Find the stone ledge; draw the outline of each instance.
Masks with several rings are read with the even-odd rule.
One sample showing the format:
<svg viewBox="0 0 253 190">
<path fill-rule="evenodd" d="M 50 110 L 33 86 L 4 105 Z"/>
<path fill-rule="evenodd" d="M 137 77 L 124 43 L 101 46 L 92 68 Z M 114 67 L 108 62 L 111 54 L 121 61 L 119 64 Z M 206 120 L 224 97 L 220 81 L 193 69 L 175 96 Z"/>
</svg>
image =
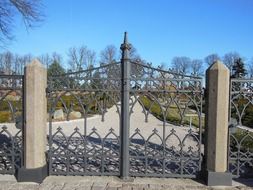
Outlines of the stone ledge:
<svg viewBox="0 0 253 190">
<path fill-rule="evenodd" d="M 83 189 L 90 190 L 93 188 L 101 190 L 103 189 L 114 190 L 121 190 L 125 189 L 138 190 L 248 190 L 253 189 L 253 183 L 253 179 L 249 180 L 249 179 L 241 181 L 244 183 L 233 181 L 233 186 L 206 186 L 203 182 L 199 182 L 192 179 L 170 178 L 146 178 L 136 177 L 133 182 L 123 182 L 117 177 L 108 176 L 110 177 L 100 176 L 48 176 L 41 184 L 27 183 L 22 182 L 22 183 L 13 180 L 13 176 L 6 177 L 5 175 L 0 175 L 0 190 L 12 189 L 27 190 L 27 189 L 32 190 L 47 190 L 60 189 L 67 190 L 65 189 L 79 190 Z M 248 184 L 252 186 L 252 187 L 246 186 L 243 184 Z"/>
</svg>

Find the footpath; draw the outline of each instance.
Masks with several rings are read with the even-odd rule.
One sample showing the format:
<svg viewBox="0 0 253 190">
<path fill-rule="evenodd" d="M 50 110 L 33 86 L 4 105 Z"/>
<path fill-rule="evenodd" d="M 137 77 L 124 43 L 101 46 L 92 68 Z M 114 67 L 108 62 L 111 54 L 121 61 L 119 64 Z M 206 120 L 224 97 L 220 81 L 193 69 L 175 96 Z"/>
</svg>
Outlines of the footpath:
<svg viewBox="0 0 253 190">
<path fill-rule="evenodd" d="M 218 186 L 214 187 L 208 187 L 203 184 L 203 182 L 189 179 L 161 178 L 134 178 L 129 182 L 125 182 L 120 179 L 121 178 L 115 177 L 79 176 L 50 176 L 45 179 L 43 183 L 39 184 L 33 183 L 18 183 L 14 176 L 8 175 L 0 175 L 0 190 L 246 190 L 253 189 L 253 181 L 247 180 L 239 182 L 233 181 L 233 186 L 231 187 Z"/>
</svg>

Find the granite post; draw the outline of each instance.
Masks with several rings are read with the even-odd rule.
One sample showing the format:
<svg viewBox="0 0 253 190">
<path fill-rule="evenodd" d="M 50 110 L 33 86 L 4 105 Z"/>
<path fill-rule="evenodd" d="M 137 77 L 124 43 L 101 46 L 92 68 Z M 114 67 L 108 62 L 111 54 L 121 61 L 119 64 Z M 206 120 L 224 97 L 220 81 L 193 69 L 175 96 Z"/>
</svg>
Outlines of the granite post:
<svg viewBox="0 0 253 190">
<path fill-rule="evenodd" d="M 228 140 L 228 123 L 229 101 L 229 89 L 230 73 L 228 68 L 224 64 L 219 61 L 217 61 L 209 67 L 206 73 L 206 85 L 207 89 L 206 94 L 207 95 L 206 102 L 206 141 L 205 145 L 206 161 L 206 182 L 208 186 L 228 186 L 232 185 L 232 177 L 231 173 L 227 172 L 227 162 Z"/>
<path fill-rule="evenodd" d="M 24 150 L 23 154 L 23 165 L 18 171 L 17 176 L 17 180 L 21 182 L 34 182 L 41 183 L 48 173 L 48 171 L 45 152 L 46 152 L 46 137 L 47 115 L 47 101 L 46 97 L 47 75 L 47 70 L 38 60 L 34 60 L 25 67 L 25 74 L 24 78 L 25 82 L 24 89 L 24 116 L 23 141 Z"/>
</svg>

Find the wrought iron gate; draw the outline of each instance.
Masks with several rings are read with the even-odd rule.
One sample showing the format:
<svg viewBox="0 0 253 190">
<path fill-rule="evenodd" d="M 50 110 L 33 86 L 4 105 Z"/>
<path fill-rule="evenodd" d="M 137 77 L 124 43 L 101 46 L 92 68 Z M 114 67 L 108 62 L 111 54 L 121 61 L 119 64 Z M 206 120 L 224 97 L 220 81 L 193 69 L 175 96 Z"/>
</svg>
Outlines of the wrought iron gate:
<svg viewBox="0 0 253 190">
<path fill-rule="evenodd" d="M 131 62 L 131 67 L 138 71 L 134 73 L 132 71 L 130 80 L 131 86 L 130 91 L 132 103 L 130 106 L 130 121 L 135 115 L 135 107 L 139 104 L 144 117 L 140 118 L 146 123 L 146 127 L 141 129 L 131 122 L 130 131 L 130 175 L 135 176 L 182 177 L 195 177 L 201 169 L 202 158 L 201 153 L 202 149 L 201 145 L 202 137 L 202 94 L 201 79 L 189 76 L 179 75 L 175 73 L 153 68 L 148 65 L 142 65 L 137 62 Z M 150 125 L 149 121 L 157 125 L 155 126 Z"/>
<path fill-rule="evenodd" d="M 23 150 L 22 141 L 23 116 L 23 76 L 19 75 L 0 75 L 0 110 L 1 114 L 0 121 L 0 171 L 1 174 L 14 174 L 17 168 L 21 167 Z"/>
<path fill-rule="evenodd" d="M 49 106 L 50 108 L 49 113 L 49 168 L 50 174 L 75 175 L 119 175 L 119 153 L 120 149 L 119 130 L 119 123 L 115 125 L 116 128 L 101 129 L 101 126 L 95 126 L 89 123 L 89 116 L 96 114 L 101 115 L 102 123 L 105 119 L 116 120 L 118 118 L 105 118 L 106 114 L 108 108 L 114 107 L 116 112 L 115 117 L 120 117 L 120 105 L 118 105 L 120 101 L 120 79 L 114 76 L 118 71 L 118 64 L 115 63 L 97 68 L 87 70 L 82 72 L 72 73 L 66 75 L 49 78 L 48 90 Z M 64 117 L 66 120 L 73 119 L 73 113 L 80 113 L 82 119 L 79 127 L 73 126 L 67 126 L 63 127 L 56 124 L 54 126 L 52 121 L 57 119 L 55 114 L 58 110 L 64 109 Z"/>
<path fill-rule="evenodd" d="M 121 62 L 90 69 L 83 71 L 50 77 L 48 81 L 49 117 L 49 147 L 48 154 L 50 174 L 61 175 L 116 175 L 125 178 L 129 176 L 190 177 L 195 177 L 201 169 L 202 155 L 202 100 L 202 87 L 201 78 L 194 77 L 154 68 L 150 65 L 129 59 L 129 51 L 131 47 L 125 35 L 124 42 L 121 46 L 122 54 Z M 70 120 L 69 122 L 56 120 Z M 76 118 L 80 120 L 71 120 Z"/>
</svg>

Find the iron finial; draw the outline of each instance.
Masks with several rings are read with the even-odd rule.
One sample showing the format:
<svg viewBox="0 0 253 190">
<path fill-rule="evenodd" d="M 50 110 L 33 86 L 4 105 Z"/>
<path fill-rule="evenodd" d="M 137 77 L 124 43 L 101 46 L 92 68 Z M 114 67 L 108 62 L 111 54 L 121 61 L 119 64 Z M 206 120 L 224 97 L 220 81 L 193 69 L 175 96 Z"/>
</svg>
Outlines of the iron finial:
<svg viewBox="0 0 253 190">
<path fill-rule="evenodd" d="M 124 32 L 124 44 L 128 44 L 128 33 L 126 32 Z"/>
<path fill-rule="evenodd" d="M 120 48 L 122 51 L 126 50 L 130 50 L 131 48 L 131 44 L 128 43 L 128 34 L 126 31 L 124 34 L 124 38 L 123 45 L 122 43 Z"/>
</svg>

